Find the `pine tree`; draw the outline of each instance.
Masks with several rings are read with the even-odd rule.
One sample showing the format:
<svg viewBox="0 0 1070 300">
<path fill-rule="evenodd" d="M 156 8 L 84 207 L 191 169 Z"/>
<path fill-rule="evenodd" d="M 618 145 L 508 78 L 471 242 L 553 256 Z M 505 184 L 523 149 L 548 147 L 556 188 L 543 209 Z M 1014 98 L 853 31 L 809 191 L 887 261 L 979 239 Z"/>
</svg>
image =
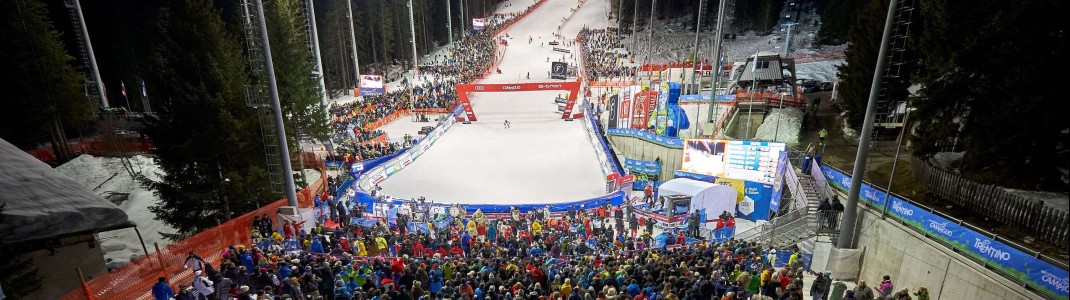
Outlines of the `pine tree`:
<svg viewBox="0 0 1070 300">
<path fill-rule="evenodd" d="M 241 39 L 227 34 L 217 9 L 211 0 L 178 0 L 165 2 L 157 15 L 157 45 L 153 55 L 153 64 L 156 71 L 150 79 L 162 99 L 157 117 L 146 120 L 146 132 L 153 140 L 156 147 L 157 163 L 166 174 L 162 182 L 147 184 L 162 200 L 150 208 L 161 220 L 179 230 L 169 238 L 180 238 L 213 226 L 232 217 L 250 211 L 276 197 L 270 194 L 258 121 L 253 110 L 245 106 L 242 87 L 247 77 L 239 45 L 235 41 Z"/>
<path fill-rule="evenodd" d="M 839 66 L 837 76 L 840 80 L 837 97 L 846 113 L 846 118 L 849 126 L 856 129 L 860 128 L 863 123 L 873 76 L 880 45 L 886 11 L 886 6 L 882 5 L 880 0 L 869 0 L 870 5 L 859 12 L 849 33 L 850 44 L 845 52 L 845 58 L 846 64 Z"/>
<path fill-rule="evenodd" d="M 0 35 L 5 39 L 0 48 L 0 80 L 3 84 L 5 110 L 0 108 L 0 136 L 17 146 L 29 148 L 47 141 L 57 145 L 66 141 L 64 130 L 68 128 L 82 128 L 89 122 L 92 115 L 92 103 L 83 93 L 82 83 L 83 77 L 71 64 L 74 60 L 66 51 L 61 41 L 61 36 L 48 19 L 45 5 L 37 0 L 0 0 Z M 55 151 L 63 156 L 67 151 Z M 62 161 L 69 157 L 57 157 Z"/>
<path fill-rule="evenodd" d="M 942 0 L 920 1 L 920 17 L 927 26 L 916 42 L 924 64 L 920 77 L 922 100 L 917 103 L 916 154 L 926 156 L 942 150 L 943 146 L 957 144 L 957 150 L 965 150 L 961 171 L 970 178 L 1014 187 L 1067 190 L 1066 184 L 1056 179 L 1061 177 L 1057 169 L 1066 167 L 1065 148 L 1059 150 L 1060 131 L 1067 130 L 1064 116 L 1065 96 L 1059 86 L 1065 85 L 1064 78 L 1058 70 L 1066 59 L 1068 45 L 1066 31 L 1068 20 L 1060 14 L 1066 10 L 1066 1 L 1050 0 L 1023 2 L 990 0 L 965 2 Z"/>
<path fill-rule="evenodd" d="M 327 139 L 329 131 L 325 122 L 326 115 L 321 104 L 321 96 L 318 90 L 318 80 L 312 77 L 313 57 L 309 49 L 309 38 L 304 26 L 307 19 L 304 15 L 303 0 L 276 0 L 271 2 L 269 9 L 266 13 L 277 85 L 284 116 L 291 157 L 300 157 L 300 135 L 307 135 L 312 139 L 322 141 Z M 305 182 L 302 171 L 299 175 L 299 181 Z"/>
<path fill-rule="evenodd" d="M 854 23 L 854 19 L 857 12 L 868 5 L 871 1 L 859 0 L 831 0 L 829 1 L 817 1 L 817 10 L 821 17 L 821 22 L 817 42 L 826 45 L 837 45 L 845 43 L 848 37 L 848 33 Z"/>
<path fill-rule="evenodd" d="M 378 51 L 382 59 L 376 59 L 377 62 L 391 62 L 397 58 L 395 55 L 395 44 L 396 36 L 394 11 L 396 5 L 392 3 L 387 3 L 393 1 L 380 1 L 376 12 L 379 17 L 379 21 L 377 33 L 379 34 Z"/>
<path fill-rule="evenodd" d="M 10 247 L 4 246 L 8 233 L 0 230 L 0 257 L 5 258 L 0 260 L 0 270 L 4 270 L 0 275 L 0 284 L 6 297 L 10 299 L 19 299 L 28 296 L 41 288 L 41 278 L 38 273 L 39 269 L 34 265 L 30 259 L 22 257 L 20 253 L 15 253 Z M 3 212 L 7 203 L 0 203 L 0 223 L 4 223 L 5 219 Z"/>
</svg>

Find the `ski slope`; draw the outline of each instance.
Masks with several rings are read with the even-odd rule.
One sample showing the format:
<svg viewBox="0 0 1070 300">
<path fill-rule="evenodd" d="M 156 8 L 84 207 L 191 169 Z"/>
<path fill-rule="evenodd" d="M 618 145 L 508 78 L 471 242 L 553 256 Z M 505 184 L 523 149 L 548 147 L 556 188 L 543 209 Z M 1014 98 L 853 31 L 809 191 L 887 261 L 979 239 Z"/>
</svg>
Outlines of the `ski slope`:
<svg viewBox="0 0 1070 300">
<path fill-rule="evenodd" d="M 483 203 L 501 204 L 522 203 L 559 203 L 594 198 L 605 194 L 605 177 L 581 121 L 564 122 L 553 100 L 560 92 L 537 92 L 491 93 L 472 94 L 471 103 L 479 120 L 470 124 L 457 124 L 443 135 L 429 150 L 408 166 L 379 184 L 385 194 L 398 198 L 408 199 L 422 196 L 434 201 L 466 204 Z M 499 68 L 503 73 L 489 76 L 483 83 L 547 82 L 550 65 L 547 59 L 574 62 L 571 55 L 553 51 L 552 46 L 543 44 L 555 39 L 551 36 L 578 1 L 549 1 L 504 32 L 509 42 Z M 588 18 L 604 20 L 605 16 L 599 11 L 607 5 L 604 0 L 588 0 L 580 12 L 590 5 L 597 13 L 577 13 L 568 23 L 583 24 Z M 582 25 L 574 27 L 576 32 L 561 30 L 570 41 Z M 511 128 L 504 128 L 504 120 L 509 120 Z M 412 128 L 403 124 L 392 128 Z M 508 8 L 517 8 L 517 3 Z"/>
</svg>

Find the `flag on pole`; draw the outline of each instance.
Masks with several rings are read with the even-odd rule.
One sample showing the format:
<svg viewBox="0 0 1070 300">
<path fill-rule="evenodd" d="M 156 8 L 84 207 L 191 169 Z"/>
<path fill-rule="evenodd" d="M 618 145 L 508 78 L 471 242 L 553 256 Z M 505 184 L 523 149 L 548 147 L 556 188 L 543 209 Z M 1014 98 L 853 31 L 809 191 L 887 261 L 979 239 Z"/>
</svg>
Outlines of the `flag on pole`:
<svg viewBox="0 0 1070 300">
<path fill-rule="evenodd" d="M 142 95 L 143 97 L 147 97 L 147 93 L 146 86 L 144 80 L 141 80 L 141 89 Z"/>
<path fill-rule="evenodd" d="M 125 84 L 121 79 L 121 93 L 125 98 L 127 95 L 125 88 Z"/>
</svg>

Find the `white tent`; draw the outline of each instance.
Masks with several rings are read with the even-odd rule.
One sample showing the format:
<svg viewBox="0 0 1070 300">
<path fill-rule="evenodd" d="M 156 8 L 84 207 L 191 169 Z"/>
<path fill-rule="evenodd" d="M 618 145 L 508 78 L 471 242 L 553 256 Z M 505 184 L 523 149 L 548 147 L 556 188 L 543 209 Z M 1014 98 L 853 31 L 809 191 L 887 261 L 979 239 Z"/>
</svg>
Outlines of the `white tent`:
<svg viewBox="0 0 1070 300">
<path fill-rule="evenodd" d="M 727 211 L 735 216 L 736 208 L 736 202 L 738 191 L 730 186 L 718 185 L 706 182 L 685 178 L 678 178 L 667 181 L 659 186 L 658 191 L 658 196 L 681 195 L 689 196 L 692 198 L 689 210 L 691 212 L 698 210 L 705 209 L 707 220 L 715 220 L 722 212 Z"/>
</svg>

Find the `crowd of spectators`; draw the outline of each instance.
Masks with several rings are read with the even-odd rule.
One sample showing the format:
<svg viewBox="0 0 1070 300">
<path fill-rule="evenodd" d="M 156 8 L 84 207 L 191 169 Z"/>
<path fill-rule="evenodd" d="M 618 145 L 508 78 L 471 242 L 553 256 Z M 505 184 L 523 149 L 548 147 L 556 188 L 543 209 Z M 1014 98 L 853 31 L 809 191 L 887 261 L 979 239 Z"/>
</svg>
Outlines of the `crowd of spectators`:
<svg viewBox="0 0 1070 300">
<path fill-rule="evenodd" d="M 444 56 L 436 56 L 432 64 L 421 66 L 415 81 L 403 78 L 398 89 L 386 89 L 384 94 L 364 96 L 362 101 L 357 101 L 330 106 L 329 112 L 332 117 L 332 139 L 338 156 L 350 156 L 357 160 L 371 159 L 390 154 L 400 149 L 401 145 L 390 143 L 367 143 L 385 134 L 382 130 L 364 127 L 397 112 L 412 107 L 419 109 L 436 108 L 450 108 L 456 101 L 457 96 L 454 87 L 456 83 L 469 82 L 478 78 L 495 57 L 495 40 L 491 35 L 494 31 L 515 18 L 519 14 L 498 14 L 486 19 L 487 29 L 466 33 L 449 48 Z"/>
<path fill-rule="evenodd" d="M 618 35 L 609 30 L 590 30 L 585 28 L 578 33 L 577 38 L 583 46 L 584 55 L 582 55 L 583 62 L 586 73 L 586 78 L 593 80 L 600 80 L 613 78 L 630 77 L 635 76 L 638 72 L 638 68 L 633 66 L 623 66 L 623 61 L 628 59 L 626 54 L 615 51 L 613 50 L 617 48 L 622 48 L 621 41 Z"/>
<path fill-rule="evenodd" d="M 325 228 L 321 222 L 304 231 L 302 223 L 284 221 L 273 225 L 268 217 L 255 224 L 252 230 L 254 244 L 229 247 L 223 254 L 218 270 L 192 252 L 185 263 L 198 274 L 190 285 L 181 285 L 175 299 L 357 299 L 361 300 L 460 299 L 519 300 L 606 300 L 826 299 L 832 283 L 826 272 L 810 282 L 810 295 L 804 295 L 803 264 L 796 248 L 783 268 L 773 268 L 776 251 L 747 242 L 731 240 L 721 243 L 700 240 L 686 244 L 682 233 L 673 232 L 669 243 L 657 246 L 652 238 L 653 220 L 637 226 L 634 211 L 609 206 L 554 214 L 539 210 L 494 217 L 477 212 L 456 218 L 433 214 L 414 201 L 407 213 L 363 223 L 365 206 L 330 214 L 342 224 L 336 228 Z M 846 299 L 913 299 L 907 289 L 896 291 L 888 276 L 873 289 L 863 281 L 844 294 Z M 928 300 L 928 293 L 922 288 L 912 295 Z"/>
</svg>

